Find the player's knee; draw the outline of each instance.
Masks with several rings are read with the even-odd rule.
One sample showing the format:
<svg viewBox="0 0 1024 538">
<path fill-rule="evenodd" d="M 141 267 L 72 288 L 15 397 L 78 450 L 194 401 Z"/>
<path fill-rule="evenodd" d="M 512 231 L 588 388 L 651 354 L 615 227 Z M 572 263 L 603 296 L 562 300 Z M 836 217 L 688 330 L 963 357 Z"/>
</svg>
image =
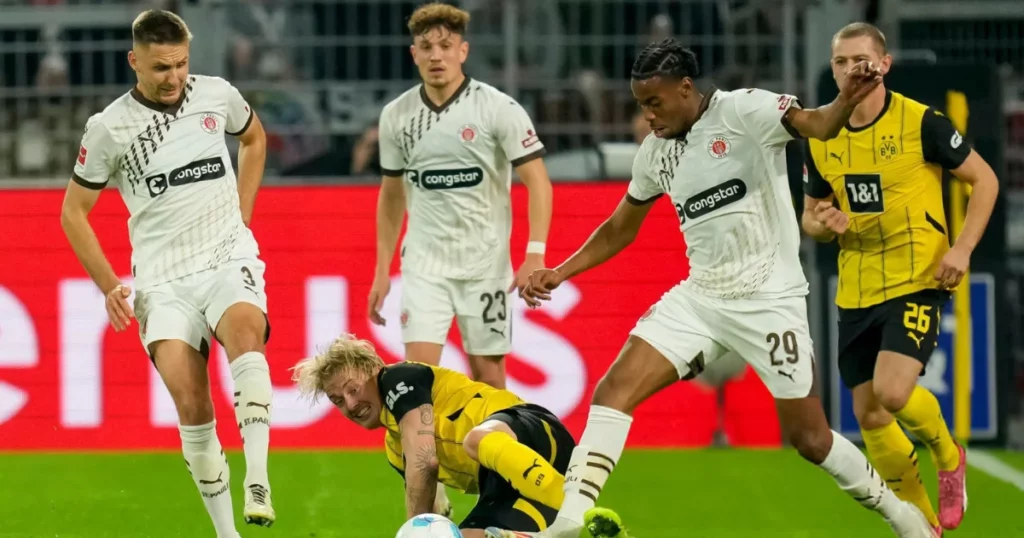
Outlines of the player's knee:
<svg viewBox="0 0 1024 538">
<path fill-rule="evenodd" d="M 875 381 L 873 389 L 875 397 L 882 407 L 890 413 L 895 413 L 902 409 L 906 406 L 913 388 L 912 386 L 908 388 L 900 386 L 894 383 L 887 383 Z"/>
<path fill-rule="evenodd" d="M 815 428 L 811 429 L 802 429 L 789 433 L 789 442 L 798 452 L 803 458 L 813 463 L 818 464 L 824 461 L 830 452 L 833 439 L 831 430 L 827 428 Z"/>
<path fill-rule="evenodd" d="M 214 418 L 214 414 L 213 403 L 209 395 L 203 395 L 200 390 L 195 393 L 184 395 L 179 395 L 175 403 L 178 414 L 179 422 L 183 425 L 200 425 L 210 423 Z"/>
<path fill-rule="evenodd" d="M 858 423 L 863 430 L 875 430 L 886 426 L 893 421 L 893 416 L 880 405 L 875 406 L 856 408 L 855 412 Z"/>
<path fill-rule="evenodd" d="M 473 428 L 465 437 L 463 441 L 463 448 L 469 458 L 475 461 L 479 461 L 479 446 L 482 439 L 492 431 L 479 428 Z"/>
</svg>

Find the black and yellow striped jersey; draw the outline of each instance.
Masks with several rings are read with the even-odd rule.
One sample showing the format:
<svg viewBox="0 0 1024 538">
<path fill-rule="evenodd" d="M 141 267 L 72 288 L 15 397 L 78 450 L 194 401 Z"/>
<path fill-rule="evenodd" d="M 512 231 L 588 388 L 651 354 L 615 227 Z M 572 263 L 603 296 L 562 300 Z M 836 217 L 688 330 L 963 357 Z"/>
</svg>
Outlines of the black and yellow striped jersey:
<svg viewBox="0 0 1024 538">
<path fill-rule="evenodd" d="M 814 199 L 827 199 L 834 194 L 841 210 L 849 216 L 849 228 L 839 238 L 840 251 L 838 264 L 839 282 L 836 303 L 841 308 L 864 308 L 920 290 L 939 287 L 933 276 L 949 245 L 943 200 L 943 169 L 955 169 L 963 163 L 972 150 L 947 118 L 935 110 L 895 92 L 888 91 L 882 112 L 874 121 L 862 127 L 846 126 L 836 138 L 827 141 L 809 140 L 805 148 L 806 172 L 804 192 Z"/>
<path fill-rule="evenodd" d="M 440 367 L 407 361 L 383 368 L 377 375 L 378 387 L 383 403 L 380 420 L 386 429 L 385 444 L 387 459 L 394 468 L 404 475 L 405 466 L 399 424 L 405 414 L 425 404 L 432 404 L 437 454 L 439 465 L 439 482 L 472 495 L 479 492 L 478 478 L 479 464 L 465 453 L 462 443 L 469 431 L 484 421 L 492 414 L 526 402 L 511 392 L 474 381 L 462 373 Z"/>
</svg>

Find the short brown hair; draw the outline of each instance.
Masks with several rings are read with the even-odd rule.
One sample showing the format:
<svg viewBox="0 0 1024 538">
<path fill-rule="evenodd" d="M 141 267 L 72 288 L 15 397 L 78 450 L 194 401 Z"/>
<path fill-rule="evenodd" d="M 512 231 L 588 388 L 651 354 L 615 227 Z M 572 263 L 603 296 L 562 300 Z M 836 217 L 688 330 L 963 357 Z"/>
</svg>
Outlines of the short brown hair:
<svg viewBox="0 0 1024 538">
<path fill-rule="evenodd" d="M 421 6 L 413 12 L 408 23 L 408 29 L 413 37 L 422 35 L 439 26 L 457 35 L 465 35 L 470 18 L 469 13 L 454 6 L 439 2 L 433 2 Z"/>
<path fill-rule="evenodd" d="M 836 33 L 831 42 L 833 49 L 839 40 L 866 36 L 871 38 L 879 49 L 882 55 L 887 54 L 887 46 L 885 37 L 879 28 L 869 23 L 863 22 L 855 22 L 845 26 Z"/>
<path fill-rule="evenodd" d="M 141 13 L 132 24 L 132 33 L 133 43 L 138 45 L 167 44 L 177 45 L 186 43 L 191 41 L 192 35 L 184 21 L 177 15 L 171 12 L 162 10 L 148 10 Z"/>
</svg>

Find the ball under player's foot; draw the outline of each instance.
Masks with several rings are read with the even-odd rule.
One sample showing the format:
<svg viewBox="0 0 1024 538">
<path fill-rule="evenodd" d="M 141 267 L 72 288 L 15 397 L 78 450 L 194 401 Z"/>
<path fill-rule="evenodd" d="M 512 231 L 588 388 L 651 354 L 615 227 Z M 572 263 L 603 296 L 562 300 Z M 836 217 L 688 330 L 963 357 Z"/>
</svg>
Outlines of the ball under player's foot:
<svg viewBox="0 0 1024 538">
<path fill-rule="evenodd" d="M 596 507 L 587 511 L 584 515 L 584 529 L 580 536 L 582 538 L 630 538 L 620 517 L 617 513 L 607 508 Z"/>
<path fill-rule="evenodd" d="M 266 487 L 258 484 L 252 484 L 245 488 L 245 500 L 243 514 L 246 523 L 265 527 L 269 527 L 276 521 L 276 515 L 271 503 L 270 492 Z"/>
<path fill-rule="evenodd" d="M 951 530 L 958 528 L 962 521 L 968 504 L 966 485 L 967 456 L 964 446 L 957 444 L 960 458 L 958 466 L 952 471 L 939 471 L 939 512 L 938 517 L 941 525 L 944 529 Z"/>
<path fill-rule="evenodd" d="M 920 509 L 910 503 L 902 500 L 903 509 L 898 515 L 887 521 L 898 538 L 939 538 L 941 535 L 936 532 Z"/>
</svg>

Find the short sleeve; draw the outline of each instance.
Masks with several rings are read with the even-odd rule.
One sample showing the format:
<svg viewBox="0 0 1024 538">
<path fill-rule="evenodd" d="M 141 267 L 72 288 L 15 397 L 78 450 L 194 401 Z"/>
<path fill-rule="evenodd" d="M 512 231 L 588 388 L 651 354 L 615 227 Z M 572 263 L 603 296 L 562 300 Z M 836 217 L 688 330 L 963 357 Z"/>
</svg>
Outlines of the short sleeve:
<svg viewBox="0 0 1024 538">
<path fill-rule="evenodd" d="M 378 131 L 378 153 L 382 175 L 396 177 L 403 175 L 406 165 L 404 154 L 399 143 L 400 133 L 394 128 L 389 113 L 390 108 L 385 108 L 381 115 Z"/>
<path fill-rule="evenodd" d="M 529 116 L 520 104 L 506 96 L 501 96 L 494 109 L 495 127 L 495 134 L 498 142 L 513 167 L 517 167 L 530 161 L 544 156 L 546 152 L 544 145 L 541 141 Z"/>
<path fill-rule="evenodd" d="M 98 190 L 104 188 L 115 170 L 114 164 L 116 152 L 112 138 L 106 126 L 99 120 L 99 116 L 93 116 L 87 123 L 73 171 L 72 180 L 81 186 L 90 189 Z"/>
<path fill-rule="evenodd" d="M 663 194 L 662 189 L 653 178 L 649 175 L 649 168 L 645 145 L 641 145 L 634 158 L 632 168 L 631 179 L 627 189 L 627 200 L 634 205 L 642 205 L 653 202 Z"/>
<path fill-rule="evenodd" d="M 254 112 L 236 87 L 228 83 L 226 115 L 227 119 L 226 134 L 233 136 L 240 136 L 246 132 L 251 124 L 254 116 Z"/>
<path fill-rule="evenodd" d="M 792 140 L 802 138 L 799 134 L 788 122 L 785 117 L 790 108 L 803 108 L 799 99 L 792 95 L 780 94 L 760 89 L 750 89 L 746 90 L 738 90 L 735 103 L 737 116 L 745 126 L 758 140 L 762 144 L 768 146 L 781 146 Z"/>
<path fill-rule="evenodd" d="M 812 198 L 819 199 L 824 199 L 834 194 L 832 187 L 821 175 L 814 160 L 814 156 L 809 141 L 804 141 L 804 166 L 803 187 L 804 193 Z"/>
<path fill-rule="evenodd" d="M 394 417 L 396 421 L 400 423 L 405 414 L 425 404 L 432 403 L 431 392 L 434 379 L 433 371 L 426 365 L 404 362 L 389 367 L 384 371 L 380 379 L 379 389 L 388 409 Z"/>
<path fill-rule="evenodd" d="M 939 165 L 948 170 L 953 170 L 959 167 L 967 158 L 971 151 L 970 145 L 965 142 L 962 136 L 953 125 L 949 119 L 930 107 L 922 116 L 921 133 L 922 152 L 925 160 Z"/>
</svg>

